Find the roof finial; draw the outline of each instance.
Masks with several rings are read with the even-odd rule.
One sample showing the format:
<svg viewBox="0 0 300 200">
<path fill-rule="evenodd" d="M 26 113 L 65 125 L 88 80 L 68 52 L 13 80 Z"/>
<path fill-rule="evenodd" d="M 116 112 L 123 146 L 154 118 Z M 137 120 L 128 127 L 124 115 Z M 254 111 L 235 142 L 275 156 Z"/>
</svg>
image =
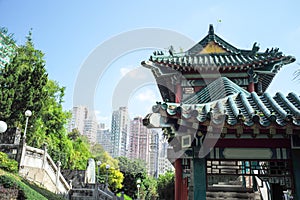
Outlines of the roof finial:
<svg viewBox="0 0 300 200">
<path fill-rule="evenodd" d="M 209 30 L 208 34 L 210 35 L 214 35 L 214 29 L 213 24 L 210 24 L 209 26 Z"/>
</svg>

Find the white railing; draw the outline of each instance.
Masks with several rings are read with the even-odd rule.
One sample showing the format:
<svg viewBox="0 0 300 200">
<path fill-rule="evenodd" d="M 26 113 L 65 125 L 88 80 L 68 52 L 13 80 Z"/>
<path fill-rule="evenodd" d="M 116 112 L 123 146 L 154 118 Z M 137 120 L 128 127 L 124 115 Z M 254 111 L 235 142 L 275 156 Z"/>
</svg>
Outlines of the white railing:
<svg viewBox="0 0 300 200">
<path fill-rule="evenodd" d="M 52 192 L 60 194 L 66 194 L 70 190 L 70 186 L 67 182 L 62 175 L 60 171 L 60 166 L 57 166 L 47 152 L 47 149 L 43 150 L 28 146 L 24 145 L 23 147 L 21 159 L 20 164 L 19 174 L 29 180 L 41 185 L 46 188 Z"/>
</svg>

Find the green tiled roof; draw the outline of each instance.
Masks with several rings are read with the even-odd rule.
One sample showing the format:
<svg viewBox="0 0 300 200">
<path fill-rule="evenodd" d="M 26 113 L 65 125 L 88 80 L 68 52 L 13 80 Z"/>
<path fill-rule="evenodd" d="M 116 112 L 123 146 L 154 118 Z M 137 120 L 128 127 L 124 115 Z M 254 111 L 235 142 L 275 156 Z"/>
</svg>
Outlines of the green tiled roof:
<svg viewBox="0 0 300 200">
<path fill-rule="evenodd" d="M 203 70 L 208 67 L 223 69 L 223 70 L 233 68 L 246 69 L 250 68 L 259 69 L 263 71 L 276 72 L 279 70 L 282 65 L 291 63 L 295 61 L 295 58 L 292 56 L 286 56 L 276 48 L 267 49 L 265 52 L 259 52 L 259 48 L 255 42 L 251 50 L 245 50 L 239 49 L 233 46 L 218 36 L 214 33 L 212 25 L 210 25 L 209 34 L 205 37 L 198 43 L 190 49 L 183 53 L 173 53 L 165 56 L 162 52 L 160 53 L 155 52 L 154 55 L 150 56 L 149 60 L 155 63 L 163 65 L 175 69 L 179 71 L 185 71 L 189 70 L 189 68 L 197 70 Z M 204 53 L 198 54 L 209 42 L 213 42 L 221 47 L 226 50 L 226 52 L 214 53 Z"/>
<path fill-rule="evenodd" d="M 201 104 L 195 104 L 163 103 L 164 104 L 159 103 L 153 107 L 153 112 L 158 112 L 165 116 L 172 118 L 184 119 L 188 120 L 193 118 L 198 120 L 198 122 L 203 123 L 207 121 L 212 121 L 213 124 L 220 124 L 220 116 L 224 116 L 223 118 L 227 124 L 232 126 L 241 123 L 247 126 L 252 126 L 256 124 L 266 127 L 270 126 L 273 123 L 279 126 L 285 126 L 290 125 L 300 126 L 300 100 L 299 96 L 293 93 L 289 93 L 286 97 L 282 93 L 278 93 L 273 97 L 267 93 L 259 96 L 254 92 L 247 94 L 243 92 L 239 92 L 238 94 L 232 95 L 218 100 L 214 102 L 210 102 Z"/>
<path fill-rule="evenodd" d="M 244 70 L 251 68 L 268 72 L 276 73 L 280 68 L 283 65 L 291 63 L 295 61 L 295 58 L 292 56 L 284 56 L 280 51 L 272 54 L 268 53 L 258 53 L 251 55 L 247 55 L 234 53 L 234 54 L 229 53 L 199 54 L 191 56 L 192 55 L 176 56 L 176 54 L 173 56 L 151 56 L 149 60 L 157 64 L 164 65 L 167 67 L 180 71 L 186 71 L 195 70 L 199 71 L 206 70 L 206 68 L 214 69 L 229 70 L 235 70 L 239 69 Z"/>
</svg>

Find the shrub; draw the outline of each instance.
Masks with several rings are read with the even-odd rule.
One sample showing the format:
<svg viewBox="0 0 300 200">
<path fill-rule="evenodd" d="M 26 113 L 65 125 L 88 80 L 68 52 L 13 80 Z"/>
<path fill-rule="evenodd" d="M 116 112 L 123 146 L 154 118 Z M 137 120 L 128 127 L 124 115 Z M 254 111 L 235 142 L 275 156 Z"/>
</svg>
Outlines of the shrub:
<svg viewBox="0 0 300 200">
<path fill-rule="evenodd" d="M 3 176 L 0 176 L 0 185 L 1 185 L 5 188 L 16 188 L 17 186 L 17 185 L 12 179 L 5 175 L 1 175 Z"/>
<path fill-rule="evenodd" d="M 18 162 L 14 160 L 8 158 L 7 154 L 2 152 L 0 152 L 0 168 L 4 170 L 9 172 L 16 173 L 18 170 Z"/>
<path fill-rule="evenodd" d="M 32 189 L 24 183 L 15 175 L 13 175 L 8 173 L 5 175 L 1 175 L 0 178 L 0 190 L 1 194 L 0 199 L 2 200 L 19 199 L 38 200 L 48 200 L 45 197 Z"/>
</svg>

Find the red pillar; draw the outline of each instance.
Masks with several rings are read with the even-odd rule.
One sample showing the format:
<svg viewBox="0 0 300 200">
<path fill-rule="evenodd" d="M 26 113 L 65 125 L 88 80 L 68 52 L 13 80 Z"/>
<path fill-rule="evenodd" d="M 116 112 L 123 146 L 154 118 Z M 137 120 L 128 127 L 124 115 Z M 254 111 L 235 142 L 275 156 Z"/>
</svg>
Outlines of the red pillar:
<svg viewBox="0 0 300 200">
<path fill-rule="evenodd" d="M 252 83 L 249 83 L 248 88 L 249 93 L 250 92 L 254 92 L 255 91 L 254 88 L 254 82 L 250 82 Z"/>
<path fill-rule="evenodd" d="M 176 97 L 175 101 L 176 103 L 180 103 L 182 99 L 182 88 L 180 83 L 177 83 L 176 88 Z"/>
<path fill-rule="evenodd" d="M 182 171 L 181 160 L 179 157 L 175 162 L 175 200 L 181 200 L 182 194 Z"/>
<path fill-rule="evenodd" d="M 187 185 L 183 184 L 182 173 L 183 173 L 182 166 L 182 159 L 178 158 L 175 162 L 175 200 L 187 200 L 188 197 L 187 192 Z M 176 103 L 180 103 L 182 99 L 182 89 L 181 84 L 180 82 L 176 84 L 176 92 L 175 101 Z"/>
<path fill-rule="evenodd" d="M 181 199 L 184 200 L 188 200 L 188 178 L 184 178 L 183 181 L 182 194 Z"/>
</svg>

